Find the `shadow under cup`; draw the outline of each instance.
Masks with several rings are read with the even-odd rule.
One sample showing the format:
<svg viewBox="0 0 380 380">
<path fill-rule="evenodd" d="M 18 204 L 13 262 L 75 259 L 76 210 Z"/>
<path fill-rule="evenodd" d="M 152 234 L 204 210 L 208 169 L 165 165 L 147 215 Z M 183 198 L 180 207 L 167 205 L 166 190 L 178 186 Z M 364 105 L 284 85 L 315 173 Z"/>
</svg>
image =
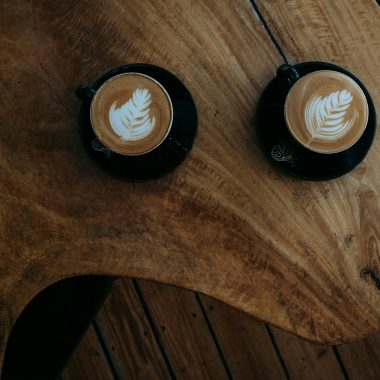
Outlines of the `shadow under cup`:
<svg viewBox="0 0 380 380">
<path fill-rule="evenodd" d="M 256 114 L 256 128 L 259 144 L 271 163 L 287 173 L 300 179 L 313 180 L 326 180 L 336 178 L 349 172 L 364 159 L 369 150 L 374 138 L 376 127 L 376 115 L 373 102 L 366 88 L 354 75 L 339 66 L 324 62 L 305 62 L 294 66 L 284 65 L 278 69 L 278 74 L 266 87 L 258 103 Z M 342 151 L 327 154 L 313 151 L 307 148 L 298 141 L 290 131 L 285 120 L 285 104 L 288 94 L 295 83 L 307 75 L 322 70 L 327 70 L 345 74 L 359 86 L 365 97 L 368 107 L 368 120 L 361 136 L 352 146 Z"/>
<path fill-rule="evenodd" d="M 118 67 L 106 73 L 91 86 L 80 86 L 77 90 L 77 96 L 83 100 L 79 116 L 79 130 L 82 143 L 86 151 L 95 164 L 107 173 L 119 179 L 130 181 L 145 181 L 157 178 L 170 172 L 181 164 L 191 150 L 196 136 L 198 121 L 195 104 L 190 93 L 184 85 L 175 75 L 160 67 L 147 64 L 131 64 Z M 107 82 L 120 75 L 129 74 L 134 74 L 147 77 L 159 86 L 165 93 L 171 105 L 171 119 L 163 136 L 155 145 L 144 151 L 130 154 L 121 151 L 115 152 L 112 144 L 104 142 L 98 131 L 95 133 L 91 120 L 91 104 L 99 89 Z M 115 107 L 116 111 L 122 106 L 118 104 Z M 146 115 L 152 122 L 152 115 Z M 148 99 L 145 93 L 145 102 Z M 120 116 L 116 112 L 116 117 Z M 111 106 L 112 102 L 106 108 Z"/>
</svg>

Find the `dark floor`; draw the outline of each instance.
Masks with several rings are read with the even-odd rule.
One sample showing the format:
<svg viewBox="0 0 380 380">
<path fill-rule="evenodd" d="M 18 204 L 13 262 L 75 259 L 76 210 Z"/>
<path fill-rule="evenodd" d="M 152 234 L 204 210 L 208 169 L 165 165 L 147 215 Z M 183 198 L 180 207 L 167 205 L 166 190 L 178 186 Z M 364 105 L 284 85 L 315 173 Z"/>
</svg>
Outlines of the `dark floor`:
<svg viewBox="0 0 380 380">
<path fill-rule="evenodd" d="M 123 279 L 116 281 L 106 302 L 72 358 L 62 376 L 62 380 L 157 379 L 245 379 L 380 379 L 380 333 L 364 340 L 336 347 L 325 347 L 317 346 L 258 321 L 246 314 L 208 297 L 192 292 L 151 282 Z"/>
</svg>

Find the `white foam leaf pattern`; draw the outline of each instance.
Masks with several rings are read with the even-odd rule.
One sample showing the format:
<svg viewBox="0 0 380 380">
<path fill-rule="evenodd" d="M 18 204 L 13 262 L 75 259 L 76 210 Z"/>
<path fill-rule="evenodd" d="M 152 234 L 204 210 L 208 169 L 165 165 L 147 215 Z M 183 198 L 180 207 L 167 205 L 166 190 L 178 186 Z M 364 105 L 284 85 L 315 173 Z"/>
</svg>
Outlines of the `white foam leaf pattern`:
<svg viewBox="0 0 380 380">
<path fill-rule="evenodd" d="M 351 127 L 353 120 L 345 120 L 345 116 L 350 106 L 353 98 L 349 90 L 345 90 L 333 92 L 325 97 L 317 96 L 312 97 L 308 102 L 306 106 L 304 115 L 307 128 L 313 138 L 317 138 L 323 140 L 332 141 L 337 139 L 343 135 Z"/>
<path fill-rule="evenodd" d="M 109 121 L 112 128 L 117 135 L 124 141 L 136 141 L 144 138 L 152 131 L 155 125 L 155 118 L 150 118 L 150 111 L 151 97 L 149 89 L 142 89 L 138 88 L 133 93 L 130 99 L 118 109 L 115 101 L 112 105 L 109 112 Z"/>
</svg>

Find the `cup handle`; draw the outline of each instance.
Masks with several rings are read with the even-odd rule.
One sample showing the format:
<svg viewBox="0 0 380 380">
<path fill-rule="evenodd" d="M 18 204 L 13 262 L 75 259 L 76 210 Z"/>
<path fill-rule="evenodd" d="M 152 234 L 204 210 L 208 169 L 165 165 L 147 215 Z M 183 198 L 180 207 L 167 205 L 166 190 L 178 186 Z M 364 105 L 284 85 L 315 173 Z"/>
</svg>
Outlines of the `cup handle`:
<svg viewBox="0 0 380 380">
<path fill-rule="evenodd" d="M 175 139 L 173 137 L 169 136 L 164 142 L 165 147 L 166 146 L 176 154 L 182 156 L 183 154 L 187 154 L 189 151 L 190 150 Z"/>
<path fill-rule="evenodd" d="M 293 86 L 300 77 L 300 76 L 296 69 L 292 66 L 288 64 L 282 64 L 277 70 L 277 76 L 281 78 L 284 78 L 290 86 Z"/>
<path fill-rule="evenodd" d="M 76 96 L 81 99 L 85 101 L 90 102 L 92 99 L 95 93 L 95 89 L 94 91 L 91 87 L 83 85 L 80 85 L 76 90 Z"/>
</svg>

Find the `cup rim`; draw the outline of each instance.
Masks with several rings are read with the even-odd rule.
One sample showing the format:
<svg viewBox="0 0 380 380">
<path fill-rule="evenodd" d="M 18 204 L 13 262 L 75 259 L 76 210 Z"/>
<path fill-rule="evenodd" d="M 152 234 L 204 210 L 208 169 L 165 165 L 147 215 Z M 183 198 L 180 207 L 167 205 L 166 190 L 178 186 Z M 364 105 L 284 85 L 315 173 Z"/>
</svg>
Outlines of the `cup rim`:
<svg viewBox="0 0 380 380">
<path fill-rule="evenodd" d="M 286 126 L 288 130 L 291 135 L 303 148 L 312 152 L 327 155 L 329 155 L 343 152 L 347 150 L 357 143 L 364 133 L 366 129 L 368 124 L 369 114 L 369 107 L 367 98 L 363 90 L 359 84 L 351 77 L 344 73 L 336 70 L 330 69 L 323 69 L 319 70 L 316 70 L 309 73 L 300 77 L 291 87 L 286 96 L 284 106 L 284 117 Z M 292 91 L 298 82 L 309 76 L 313 75 L 320 72 L 332 72 L 340 74 L 350 81 L 356 85 L 357 89 L 361 94 L 365 101 L 366 107 L 366 116 L 365 120 L 364 127 L 361 134 L 349 145 L 343 148 L 338 150 L 328 151 L 328 152 L 316 149 L 313 149 L 308 146 L 304 145 L 300 140 L 293 132 L 289 126 L 287 115 L 287 109 L 286 107 L 287 101 Z"/>
<path fill-rule="evenodd" d="M 167 91 L 159 81 L 152 77 L 148 75 L 141 73 L 133 71 L 134 72 L 128 72 L 117 74 L 109 78 L 102 83 L 96 90 L 91 100 L 89 113 L 90 119 L 90 124 L 93 131 L 96 137 L 102 144 L 113 152 L 121 155 L 133 157 L 134 156 L 140 156 L 148 153 L 161 146 L 168 136 L 171 130 L 173 124 L 174 114 L 172 101 Z M 92 114 L 93 104 L 94 100 L 100 91 L 111 81 L 121 76 L 132 75 L 132 74 L 142 76 L 147 78 L 152 81 L 159 86 L 166 96 L 169 102 L 170 108 L 170 112 L 171 116 L 168 128 L 165 134 L 158 144 L 152 148 L 143 152 L 135 153 L 127 153 L 116 150 L 112 148 L 104 142 L 102 138 L 98 135 L 93 125 Z"/>
</svg>

